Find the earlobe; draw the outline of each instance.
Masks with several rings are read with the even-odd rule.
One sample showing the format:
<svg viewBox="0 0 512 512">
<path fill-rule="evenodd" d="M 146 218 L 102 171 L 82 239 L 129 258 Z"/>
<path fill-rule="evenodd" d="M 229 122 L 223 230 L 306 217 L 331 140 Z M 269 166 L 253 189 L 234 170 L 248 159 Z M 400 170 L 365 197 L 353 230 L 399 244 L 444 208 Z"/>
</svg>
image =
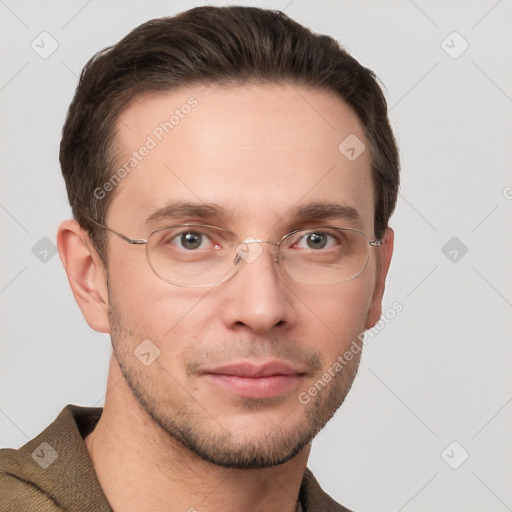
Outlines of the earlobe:
<svg viewBox="0 0 512 512">
<path fill-rule="evenodd" d="M 99 332 L 110 332 L 108 309 L 107 276 L 106 270 L 95 250 L 94 250 L 87 234 L 74 219 L 60 223 L 57 234 L 57 243 L 59 254 L 67 275 L 69 283 L 76 301 L 89 326 Z"/>
<path fill-rule="evenodd" d="M 384 243 L 378 248 L 378 259 L 375 286 L 370 309 L 368 314 L 365 328 L 368 329 L 372 328 L 380 319 L 382 312 L 382 300 L 385 289 L 385 283 L 393 252 L 394 244 L 394 232 L 391 228 L 387 228 L 383 238 Z"/>
</svg>

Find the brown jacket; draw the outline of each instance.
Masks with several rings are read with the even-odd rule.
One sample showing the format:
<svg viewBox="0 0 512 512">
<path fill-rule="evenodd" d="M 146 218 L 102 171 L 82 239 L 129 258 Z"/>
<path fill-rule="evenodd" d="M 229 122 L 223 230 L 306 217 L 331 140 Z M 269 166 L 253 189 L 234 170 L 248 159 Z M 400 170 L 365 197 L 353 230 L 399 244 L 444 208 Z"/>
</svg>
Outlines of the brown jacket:
<svg viewBox="0 0 512 512">
<path fill-rule="evenodd" d="M 17 450 L 9 449 L 0 449 L 0 512 L 113 512 L 101 487 L 84 443 L 82 439 L 93 430 L 101 415 L 103 409 L 67 405 L 52 424 L 47 427 L 42 433 Z M 299 497 L 304 512 L 350 512 L 323 492 L 310 470 L 306 469 L 302 482 Z"/>
</svg>

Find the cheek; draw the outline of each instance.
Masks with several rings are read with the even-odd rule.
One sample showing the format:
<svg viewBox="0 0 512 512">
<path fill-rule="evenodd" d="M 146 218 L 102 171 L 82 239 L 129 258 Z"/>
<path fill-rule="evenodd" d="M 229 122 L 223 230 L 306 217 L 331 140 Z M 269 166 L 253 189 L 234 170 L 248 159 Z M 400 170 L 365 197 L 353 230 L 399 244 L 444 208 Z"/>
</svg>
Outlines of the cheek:
<svg viewBox="0 0 512 512">
<path fill-rule="evenodd" d="M 116 254 L 114 250 L 109 256 L 109 292 L 111 300 L 122 319 L 123 327 L 133 332 L 133 337 L 148 337 L 154 341 L 163 340 L 168 334 L 182 325 L 193 312 L 196 304 L 200 304 L 201 298 L 205 295 L 205 290 L 192 289 L 175 286 L 165 282 L 155 275 L 148 263 L 144 251 L 135 251 L 131 253 Z"/>
<path fill-rule="evenodd" d="M 131 352 L 145 339 L 151 340 L 160 350 L 159 363 L 176 375 L 181 375 L 183 362 L 193 356 L 209 331 L 204 326 L 213 324 L 211 303 L 206 296 L 208 289 L 196 289 L 173 286 L 156 277 L 152 272 L 143 279 L 141 274 L 129 275 L 118 269 L 110 278 L 110 294 L 117 317 L 117 328 L 123 330 L 123 345 L 127 351 Z M 131 333 L 127 337 L 126 332 Z"/>
<path fill-rule="evenodd" d="M 352 281 L 335 286 L 323 290 L 319 287 L 310 291 L 304 299 L 304 303 L 311 312 L 310 321 L 303 324 L 311 339 L 327 358 L 334 359 L 348 347 L 364 330 L 371 303 L 374 279 L 374 272 L 369 272 L 363 277 L 367 269 L 364 274 Z"/>
</svg>

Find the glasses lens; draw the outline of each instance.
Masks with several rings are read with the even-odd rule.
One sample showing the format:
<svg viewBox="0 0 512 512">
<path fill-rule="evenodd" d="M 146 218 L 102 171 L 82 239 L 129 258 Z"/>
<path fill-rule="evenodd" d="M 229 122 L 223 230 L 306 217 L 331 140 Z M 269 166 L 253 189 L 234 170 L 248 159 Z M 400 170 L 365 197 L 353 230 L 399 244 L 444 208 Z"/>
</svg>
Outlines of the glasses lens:
<svg viewBox="0 0 512 512">
<path fill-rule="evenodd" d="M 241 259 L 237 248 L 239 244 L 234 234 L 219 228 L 201 225 L 183 225 L 163 228 L 152 233 L 147 242 L 147 254 L 149 262 L 155 273 L 162 279 L 175 285 L 191 287 L 206 287 L 222 283 L 233 276 Z M 280 264 L 285 272 L 292 280 L 308 284 L 325 285 L 340 283 L 354 279 L 365 269 L 369 256 L 369 241 L 363 233 L 347 228 L 320 227 L 296 232 L 285 237 L 280 245 Z"/>
<path fill-rule="evenodd" d="M 281 261 L 287 274 L 294 280 L 308 284 L 325 285 L 340 283 L 354 279 L 365 269 L 369 256 L 369 241 L 363 233 L 347 228 L 322 228 L 307 230 L 302 230 L 291 235 L 284 239 L 281 246 L 282 257 Z"/>
<path fill-rule="evenodd" d="M 236 268 L 233 264 L 233 247 L 237 244 L 234 235 L 219 228 L 209 227 L 198 225 L 189 225 L 187 226 L 176 226 L 157 230 L 150 235 L 147 245 L 147 254 L 149 262 L 155 273 L 162 279 L 173 284 L 190 287 L 199 286 L 212 286 L 228 279 L 234 272 Z"/>
</svg>

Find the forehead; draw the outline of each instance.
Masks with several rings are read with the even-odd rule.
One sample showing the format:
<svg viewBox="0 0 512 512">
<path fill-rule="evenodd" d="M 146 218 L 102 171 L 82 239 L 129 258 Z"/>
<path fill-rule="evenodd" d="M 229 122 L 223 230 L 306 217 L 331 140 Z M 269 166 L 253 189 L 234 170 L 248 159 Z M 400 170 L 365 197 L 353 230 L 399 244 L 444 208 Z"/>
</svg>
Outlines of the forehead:
<svg viewBox="0 0 512 512">
<path fill-rule="evenodd" d="M 257 224 L 273 224 L 301 204 L 327 202 L 345 205 L 358 210 L 364 227 L 373 229 L 373 190 L 370 152 L 360 121 L 350 107 L 335 95 L 295 85 L 259 85 L 225 87 L 215 85 L 179 89 L 163 94 L 140 97 L 121 114 L 117 127 L 117 159 L 115 173 L 123 168 L 108 215 L 120 227 L 141 229 L 148 217 L 167 204 L 177 201 L 216 204 L 237 218 Z"/>
</svg>

